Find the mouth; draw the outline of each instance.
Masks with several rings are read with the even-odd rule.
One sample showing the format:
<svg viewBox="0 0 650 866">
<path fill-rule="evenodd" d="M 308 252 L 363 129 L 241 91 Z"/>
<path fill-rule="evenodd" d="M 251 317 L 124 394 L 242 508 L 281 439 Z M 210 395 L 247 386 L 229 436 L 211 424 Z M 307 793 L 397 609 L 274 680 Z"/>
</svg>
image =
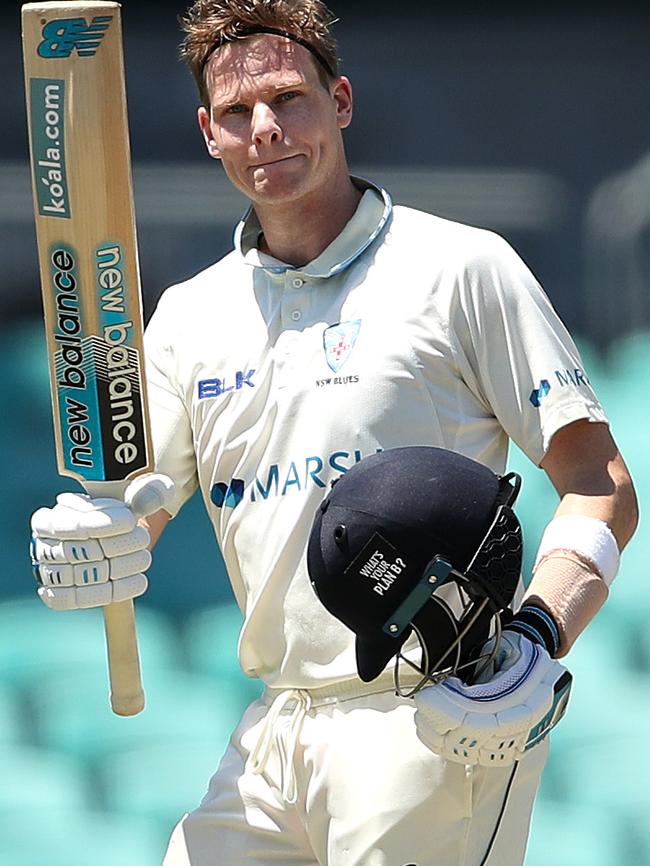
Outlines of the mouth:
<svg viewBox="0 0 650 866">
<path fill-rule="evenodd" d="M 251 168 L 254 171 L 261 168 L 265 168 L 271 166 L 277 165 L 288 162 L 295 159 L 300 156 L 300 154 L 296 154 L 290 156 L 278 158 L 278 159 L 257 163 L 252 165 Z"/>
</svg>

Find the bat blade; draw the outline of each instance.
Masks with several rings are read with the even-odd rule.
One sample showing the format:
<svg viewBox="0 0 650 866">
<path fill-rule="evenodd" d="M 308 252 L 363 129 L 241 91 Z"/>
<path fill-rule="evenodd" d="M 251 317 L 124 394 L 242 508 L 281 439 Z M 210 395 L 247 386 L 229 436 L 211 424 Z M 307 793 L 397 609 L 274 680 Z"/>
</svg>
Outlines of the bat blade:
<svg viewBox="0 0 650 866">
<path fill-rule="evenodd" d="M 92 495 L 121 497 L 129 480 L 153 468 L 147 409 L 142 340 L 143 327 L 124 74 L 120 5 L 114 2 L 30 2 L 22 7 L 23 49 L 36 230 L 48 352 L 57 463 L 60 474 L 77 478 Z M 104 608 L 113 710 L 121 715 L 131 715 L 143 708 L 143 699 L 132 601 L 126 601 Z"/>
</svg>

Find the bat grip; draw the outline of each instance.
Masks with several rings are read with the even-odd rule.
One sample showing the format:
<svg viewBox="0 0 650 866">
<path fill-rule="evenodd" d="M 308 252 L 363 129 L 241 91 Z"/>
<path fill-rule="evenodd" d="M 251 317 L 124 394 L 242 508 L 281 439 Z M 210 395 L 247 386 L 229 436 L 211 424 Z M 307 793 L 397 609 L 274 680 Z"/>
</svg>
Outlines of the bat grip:
<svg viewBox="0 0 650 866">
<path fill-rule="evenodd" d="M 133 599 L 128 600 L 111 604 L 103 608 L 110 683 L 110 701 L 113 712 L 121 716 L 131 716 L 143 711 L 145 700 L 141 679 Z"/>
<path fill-rule="evenodd" d="M 146 702 L 142 685 L 133 599 L 106 605 L 103 610 L 108 662 L 110 689 L 110 704 L 114 713 L 121 716 L 132 716 L 142 711 Z M 87 491 L 92 497 L 108 497 L 122 499 L 126 484 L 111 482 L 93 482 L 84 484 Z"/>
</svg>

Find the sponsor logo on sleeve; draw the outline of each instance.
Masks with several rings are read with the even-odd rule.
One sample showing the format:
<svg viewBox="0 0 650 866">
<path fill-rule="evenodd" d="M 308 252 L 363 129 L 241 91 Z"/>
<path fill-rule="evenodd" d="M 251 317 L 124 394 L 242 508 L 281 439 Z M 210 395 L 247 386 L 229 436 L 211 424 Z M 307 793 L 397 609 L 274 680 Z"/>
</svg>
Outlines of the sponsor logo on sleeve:
<svg viewBox="0 0 650 866">
<path fill-rule="evenodd" d="M 570 386 L 577 387 L 590 387 L 590 381 L 583 370 L 579 368 L 572 368 L 574 369 L 555 370 L 554 373 L 558 384 L 562 387 Z"/>
<path fill-rule="evenodd" d="M 556 369 L 553 373 L 551 380 L 547 379 L 541 379 L 538 387 L 533 389 L 529 397 L 530 403 L 536 408 L 540 408 L 542 402 L 548 395 L 553 388 L 557 387 L 562 388 L 590 388 L 590 381 L 585 372 L 580 368 L 574 368 L 572 369 Z"/>
<path fill-rule="evenodd" d="M 551 389 L 551 386 L 548 380 L 542 379 L 540 383 L 539 387 L 531 392 L 529 399 L 532 404 L 535 408 L 539 408 L 543 398 L 547 396 Z"/>
</svg>

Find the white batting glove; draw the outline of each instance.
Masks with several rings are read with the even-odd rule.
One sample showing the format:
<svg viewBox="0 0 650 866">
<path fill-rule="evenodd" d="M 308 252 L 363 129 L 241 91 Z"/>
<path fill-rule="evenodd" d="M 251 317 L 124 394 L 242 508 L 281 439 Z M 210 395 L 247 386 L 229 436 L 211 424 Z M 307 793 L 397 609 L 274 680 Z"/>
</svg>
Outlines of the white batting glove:
<svg viewBox="0 0 650 866">
<path fill-rule="evenodd" d="M 561 663 L 551 658 L 545 648 L 529 640 L 521 634 L 505 630 L 490 670 L 483 677 L 484 681 L 468 686 L 455 676 L 423 689 L 416 694 L 414 700 L 417 708 L 415 718 L 418 736 L 433 751 L 450 761 L 470 765 L 509 766 L 541 741 L 563 716 L 570 693 L 571 675 Z"/>
<path fill-rule="evenodd" d="M 39 508 L 31 518 L 32 538 L 30 552 L 35 576 L 40 585 L 38 595 L 47 606 L 56 610 L 67 610 L 102 606 L 143 595 L 148 585 L 145 573 L 151 562 L 149 531 L 137 524 L 137 519 L 165 507 L 173 495 L 174 482 L 165 475 L 149 474 L 136 479 L 126 488 L 124 501 L 108 498 L 92 498 L 86 494 L 68 493 L 59 494 L 54 508 Z"/>
</svg>

